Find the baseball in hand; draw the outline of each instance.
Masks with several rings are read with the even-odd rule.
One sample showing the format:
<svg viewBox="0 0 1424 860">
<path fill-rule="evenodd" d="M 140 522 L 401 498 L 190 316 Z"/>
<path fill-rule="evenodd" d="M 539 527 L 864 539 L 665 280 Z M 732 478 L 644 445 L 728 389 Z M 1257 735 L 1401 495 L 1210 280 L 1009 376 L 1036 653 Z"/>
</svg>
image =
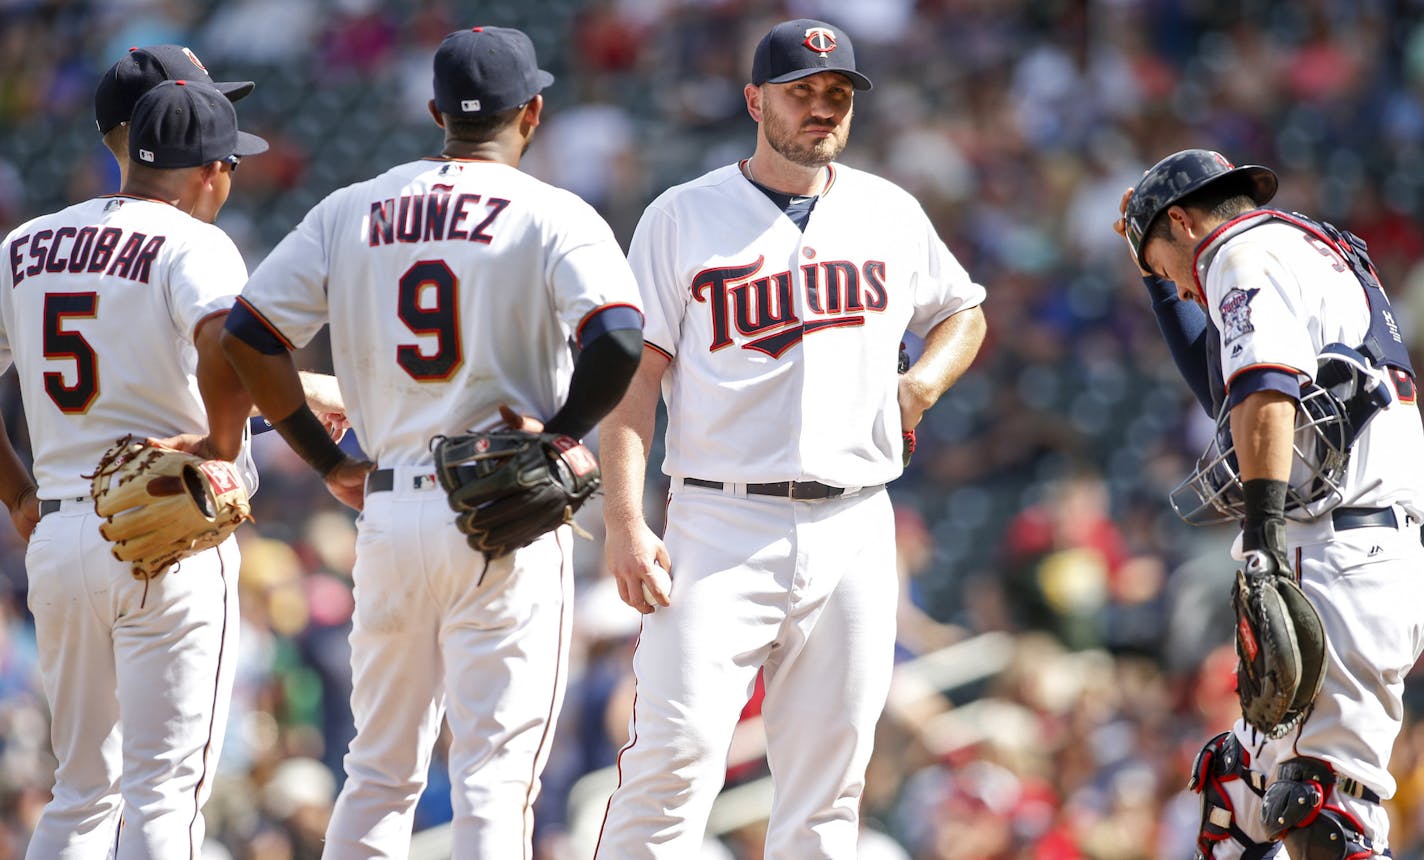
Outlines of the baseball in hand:
<svg viewBox="0 0 1424 860">
<path fill-rule="evenodd" d="M 671 581 L 669 574 L 659 565 L 655 563 L 651 568 L 650 575 L 656 582 L 657 588 L 665 595 L 670 595 Z M 642 586 L 643 597 L 647 603 L 655 607 L 661 604 L 648 584 L 644 582 Z"/>
</svg>

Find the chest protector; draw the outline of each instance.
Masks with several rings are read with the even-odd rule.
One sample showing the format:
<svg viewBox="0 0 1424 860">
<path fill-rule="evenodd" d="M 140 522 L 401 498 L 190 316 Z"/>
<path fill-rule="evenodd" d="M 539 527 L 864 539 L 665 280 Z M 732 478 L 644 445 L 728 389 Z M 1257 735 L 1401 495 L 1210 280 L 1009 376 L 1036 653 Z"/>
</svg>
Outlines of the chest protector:
<svg viewBox="0 0 1424 860">
<path fill-rule="evenodd" d="M 1219 226 L 1205 242 L 1216 245 L 1251 228 L 1282 220 L 1322 243 L 1350 268 L 1363 289 L 1371 314 L 1365 340 L 1355 347 L 1330 343 L 1321 350 L 1315 382 L 1302 386 L 1295 444 L 1297 467 L 1292 476 L 1287 502 L 1288 519 L 1310 520 L 1309 505 L 1331 498 L 1336 505 L 1343 497 L 1342 486 L 1350 448 L 1371 419 L 1393 399 L 1372 368 L 1389 375 L 1403 400 L 1414 399 L 1414 375 L 1406 346 L 1363 240 L 1353 234 L 1299 214 L 1259 208 Z M 1214 409 L 1217 414 L 1217 432 L 1193 472 L 1171 495 L 1172 506 L 1183 519 L 1193 524 L 1239 520 L 1245 513 L 1230 426 L 1220 357 L 1220 335 L 1208 319 L 1206 357 Z"/>
</svg>

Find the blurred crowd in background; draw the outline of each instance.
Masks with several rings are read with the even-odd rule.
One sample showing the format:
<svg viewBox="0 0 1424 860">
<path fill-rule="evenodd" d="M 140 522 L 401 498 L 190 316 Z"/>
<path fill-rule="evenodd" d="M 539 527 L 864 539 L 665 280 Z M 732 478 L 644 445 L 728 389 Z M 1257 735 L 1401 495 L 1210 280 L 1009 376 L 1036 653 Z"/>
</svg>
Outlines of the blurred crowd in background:
<svg viewBox="0 0 1424 860">
<path fill-rule="evenodd" d="M 912 467 L 891 489 L 899 513 L 902 664 L 868 780 L 864 857 L 934 860 L 1189 858 L 1198 821 L 1197 798 L 1183 790 L 1193 754 L 1236 716 L 1229 599 L 1231 531 L 1187 528 L 1165 502 L 1212 433 L 1163 349 L 1138 276 L 1112 226 L 1121 192 L 1162 155 L 1201 146 L 1281 173 L 1279 205 L 1325 218 L 1366 238 L 1408 337 L 1424 345 L 1424 3 L 1416 0 L 127 0 L 0 0 L 0 234 L 39 213 L 117 188 L 117 171 L 93 127 L 92 94 L 99 75 L 131 45 L 188 44 L 218 79 L 258 82 L 238 108 L 244 126 L 273 142 L 271 153 L 245 161 L 218 224 L 237 240 L 251 269 L 318 199 L 340 186 L 440 149 L 440 133 L 427 116 L 433 50 L 447 31 L 481 23 L 525 28 L 556 80 L 525 168 L 598 206 L 625 245 L 645 204 L 666 187 L 750 153 L 755 132 L 742 104 L 752 45 L 777 20 L 808 15 L 846 28 L 875 90 L 858 94 L 847 163 L 888 177 L 916 194 L 959 259 L 988 292 L 989 339 L 974 368 L 927 416 Z M 210 858 L 317 858 L 351 730 L 347 652 L 354 520 L 273 433 L 256 440 L 262 480 L 243 539 L 241 665 L 219 780 L 208 808 Z M 577 642 L 571 685 L 537 816 L 540 860 L 582 860 L 590 849 L 579 833 L 607 796 L 582 778 L 609 766 L 624 739 L 638 617 L 611 592 L 597 540 L 579 546 Z M 0 860 L 19 855 L 50 786 L 46 702 L 38 690 L 21 543 L 0 526 Z M 1424 858 L 1424 679 L 1414 678 L 1393 766 L 1401 787 L 1391 806 L 1395 858 Z M 706 857 L 760 860 L 758 821 L 744 814 L 715 827 Z M 416 829 L 433 833 L 450 814 L 443 758 L 437 756 Z M 0 383 L 0 412 L 18 444 L 26 441 L 13 370 Z M 729 766 L 729 787 L 754 786 L 766 770 L 754 751 Z M 329 369 L 321 338 L 298 357 L 304 369 Z M 662 476 L 650 481 L 647 511 L 661 512 Z M 597 536 L 600 512 L 591 506 L 579 518 Z"/>
</svg>

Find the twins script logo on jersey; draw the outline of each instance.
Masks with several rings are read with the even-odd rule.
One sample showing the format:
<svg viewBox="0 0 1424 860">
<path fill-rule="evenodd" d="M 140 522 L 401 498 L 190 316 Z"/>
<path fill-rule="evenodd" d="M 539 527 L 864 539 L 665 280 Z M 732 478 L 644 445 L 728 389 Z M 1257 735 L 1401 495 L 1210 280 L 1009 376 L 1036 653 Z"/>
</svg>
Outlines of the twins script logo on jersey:
<svg viewBox="0 0 1424 860">
<path fill-rule="evenodd" d="M 1250 315 L 1250 302 L 1260 289 L 1243 290 L 1239 288 L 1233 288 L 1225 294 L 1220 304 L 1220 310 L 1222 318 L 1222 335 L 1224 344 L 1229 344 L 1240 337 L 1255 330 Z"/>
<path fill-rule="evenodd" d="M 778 358 L 810 333 L 830 328 L 864 325 L 866 312 L 883 312 L 888 304 L 884 261 L 870 260 L 859 266 L 849 261 L 836 260 L 805 264 L 799 267 L 805 308 L 813 318 L 803 320 L 797 316 L 792 272 L 788 270 L 756 278 L 766 260 L 764 256 L 749 264 L 702 270 L 694 277 L 690 293 L 697 302 L 708 304 L 712 319 L 713 338 L 708 350 L 714 352 L 734 344 L 732 331 L 748 338 L 741 347 Z"/>
<path fill-rule="evenodd" d="M 820 27 L 813 27 L 805 31 L 803 43 L 808 49 L 819 54 L 823 58 L 836 49 L 837 43 L 833 32 L 826 28 Z"/>
</svg>

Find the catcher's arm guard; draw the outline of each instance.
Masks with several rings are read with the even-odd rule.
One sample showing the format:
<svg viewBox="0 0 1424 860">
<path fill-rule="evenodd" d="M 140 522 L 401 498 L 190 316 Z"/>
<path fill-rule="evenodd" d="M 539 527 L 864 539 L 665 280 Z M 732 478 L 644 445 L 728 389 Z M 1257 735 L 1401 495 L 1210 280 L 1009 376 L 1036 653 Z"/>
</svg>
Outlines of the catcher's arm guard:
<svg viewBox="0 0 1424 860">
<path fill-rule="evenodd" d="M 131 563 L 134 577 L 147 580 L 188 555 L 219 545 L 244 521 L 252 518 L 247 493 L 234 464 L 224 460 L 209 460 L 126 436 L 105 452 L 91 478 L 91 493 L 97 514 L 104 519 L 99 532 L 113 544 L 111 552 L 119 560 Z"/>
<path fill-rule="evenodd" d="M 1238 694 L 1245 722 L 1272 738 L 1281 737 L 1301 722 L 1321 689 L 1326 658 L 1325 635 L 1319 614 L 1288 571 L 1280 571 L 1267 552 L 1249 551 L 1245 567 L 1238 571 L 1232 601 L 1236 616 L 1236 634 Z"/>
<path fill-rule="evenodd" d="M 544 534 L 572 521 L 573 515 L 594 493 L 601 483 L 600 469 L 592 453 L 575 439 L 564 435 L 514 430 L 502 430 L 449 437 L 437 436 L 432 442 L 437 477 L 447 494 L 450 506 L 458 514 L 456 524 L 471 546 L 492 560 L 528 545 Z"/>
</svg>

